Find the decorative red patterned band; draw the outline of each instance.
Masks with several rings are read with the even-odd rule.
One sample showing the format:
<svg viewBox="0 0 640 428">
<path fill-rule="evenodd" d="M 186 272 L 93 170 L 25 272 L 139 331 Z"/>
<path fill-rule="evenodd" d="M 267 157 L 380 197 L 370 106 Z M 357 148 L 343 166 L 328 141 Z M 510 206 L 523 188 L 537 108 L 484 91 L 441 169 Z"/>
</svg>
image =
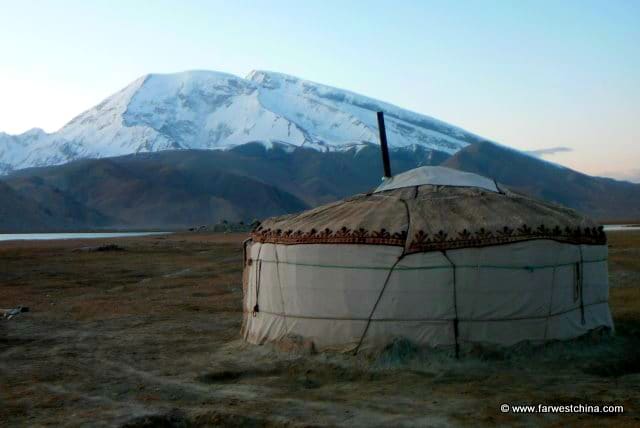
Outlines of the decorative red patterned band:
<svg viewBox="0 0 640 428">
<path fill-rule="evenodd" d="M 572 228 L 566 227 L 562 229 L 558 226 L 551 228 L 541 225 L 535 229 L 523 224 L 520 228 L 512 229 L 506 226 L 499 230 L 491 231 L 482 228 L 473 232 L 464 229 L 453 236 L 443 231 L 431 235 L 421 230 L 416 232 L 408 248 L 408 253 L 422 252 L 460 248 L 489 246 L 536 239 L 548 239 L 572 244 L 601 245 L 606 244 L 606 235 L 602 227 L 594 228 Z M 266 243 L 274 243 L 287 245 L 304 244 L 359 244 L 405 246 L 408 238 L 406 231 L 391 233 L 384 229 L 377 231 L 368 231 L 362 228 L 354 230 L 343 227 L 334 232 L 330 228 L 319 231 L 312 229 L 308 232 L 276 229 L 263 229 L 261 225 L 251 235 L 255 242 Z"/>
</svg>

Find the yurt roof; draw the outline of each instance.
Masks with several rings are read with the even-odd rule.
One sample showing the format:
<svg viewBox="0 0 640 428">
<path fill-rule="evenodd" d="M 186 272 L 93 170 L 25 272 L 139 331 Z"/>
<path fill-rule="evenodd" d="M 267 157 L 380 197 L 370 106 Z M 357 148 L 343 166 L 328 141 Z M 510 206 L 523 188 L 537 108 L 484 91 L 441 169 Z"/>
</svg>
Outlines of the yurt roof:
<svg viewBox="0 0 640 428">
<path fill-rule="evenodd" d="M 293 245 L 298 244 L 369 244 L 402 246 L 407 253 L 495 245 L 534 239 L 549 239 L 566 243 L 599 245 L 606 243 L 606 237 L 601 227 L 594 221 L 568 208 L 524 196 L 499 187 L 488 178 L 443 167 L 420 167 L 387 179 L 372 193 L 362 194 L 300 213 L 267 219 L 252 233 L 253 241 Z"/>
<path fill-rule="evenodd" d="M 496 184 L 494 180 L 475 174 L 439 166 L 433 166 L 431 167 L 419 167 L 386 179 L 383 182 L 375 191 L 376 193 L 405 187 L 413 187 L 423 185 L 440 185 L 458 187 L 472 187 L 479 188 L 494 192 L 499 192 Z"/>
</svg>

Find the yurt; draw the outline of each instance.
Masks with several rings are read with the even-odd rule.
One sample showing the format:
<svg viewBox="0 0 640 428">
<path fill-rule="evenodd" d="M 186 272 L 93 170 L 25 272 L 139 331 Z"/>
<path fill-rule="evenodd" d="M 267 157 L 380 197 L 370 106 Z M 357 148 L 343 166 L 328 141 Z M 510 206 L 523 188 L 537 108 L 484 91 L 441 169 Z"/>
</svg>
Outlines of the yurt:
<svg viewBox="0 0 640 428">
<path fill-rule="evenodd" d="M 608 302 L 607 244 L 604 230 L 592 220 L 572 210 L 512 192 L 488 178 L 443 167 L 421 167 L 386 179 L 376 190 L 297 214 L 267 219 L 253 232 L 245 247 L 243 338 L 254 345 L 294 337 L 310 341 L 317 350 L 354 351 L 380 349 L 399 337 L 421 346 L 442 347 L 479 344 L 509 346 L 526 340 L 535 343 L 574 338 L 599 327 L 613 328 Z"/>
</svg>

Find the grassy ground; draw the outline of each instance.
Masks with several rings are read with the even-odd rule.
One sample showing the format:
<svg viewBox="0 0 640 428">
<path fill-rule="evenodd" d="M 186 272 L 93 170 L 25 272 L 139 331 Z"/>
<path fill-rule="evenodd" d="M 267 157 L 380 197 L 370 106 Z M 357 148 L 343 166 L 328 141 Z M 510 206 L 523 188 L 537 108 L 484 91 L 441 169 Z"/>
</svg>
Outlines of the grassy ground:
<svg viewBox="0 0 640 428">
<path fill-rule="evenodd" d="M 618 333 L 613 337 L 594 336 L 572 343 L 555 343 L 536 348 L 524 346 L 500 353 L 467 356 L 456 362 L 446 351 L 422 354 L 400 343 L 379 356 L 366 358 L 335 355 L 304 355 L 281 352 L 268 346 L 245 345 L 238 336 L 241 320 L 241 235 L 195 234 L 87 241 L 65 241 L 0 243 L 0 307 L 29 306 L 31 311 L 11 320 L 0 320 L 0 426 L 68 425 L 73 426 L 196 426 L 219 425 L 251 426 L 378 425 L 438 426 L 459 425 L 492 426 L 496 424 L 528 426 L 639 426 L 640 416 L 640 232 L 616 232 L 610 234 L 611 306 Z M 571 414 L 518 415 L 499 412 L 500 403 L 587 404 L 624 404 L 624 415 Z M 87 251 L 80 248 L 115 242 L 123 251 Z"/>
</svg>

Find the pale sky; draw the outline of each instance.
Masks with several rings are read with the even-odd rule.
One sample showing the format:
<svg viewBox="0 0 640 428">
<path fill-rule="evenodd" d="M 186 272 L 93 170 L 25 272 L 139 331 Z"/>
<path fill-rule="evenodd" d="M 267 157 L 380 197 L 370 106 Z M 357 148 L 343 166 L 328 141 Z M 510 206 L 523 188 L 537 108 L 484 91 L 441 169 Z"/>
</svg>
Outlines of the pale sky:
<svg viewBox="0 0 640 428">
<path fill-rule="evenodd" d="M 216 70 L 244 76 L 254 69 L 278 71 L 371 96 L 437 118 L 503 144 L 524 150 L 567 148 L 544 158 L 589 174 L 613 176 L 640 182 L 640 0 L 562 1 L 383 1 L 141 1 L 54 1 L 0 0 L 0 131 L 16 134 L 37 126 L 51 132 L 145 73 L 199 69 Z"/>
</svg>

